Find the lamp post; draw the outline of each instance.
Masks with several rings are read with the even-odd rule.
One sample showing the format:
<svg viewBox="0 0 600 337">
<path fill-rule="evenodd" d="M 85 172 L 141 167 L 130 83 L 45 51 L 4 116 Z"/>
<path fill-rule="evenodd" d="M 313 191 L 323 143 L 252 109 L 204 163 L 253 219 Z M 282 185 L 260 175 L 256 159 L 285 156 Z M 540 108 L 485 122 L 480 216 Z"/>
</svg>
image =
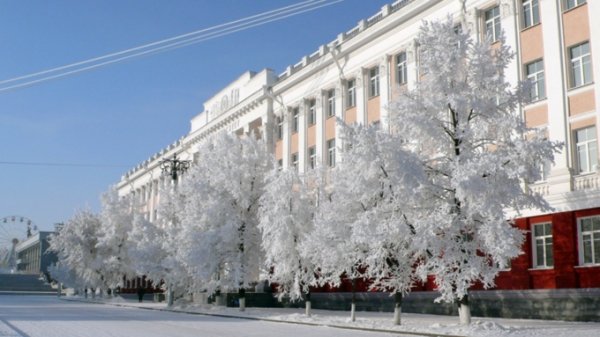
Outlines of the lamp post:
<svg viewBox="0 0 600 337">
<path fill-rule="evenodd" d="M 163 159 L 160 164 L 162 174 L 166 176 L 170 176 L 173 182 L 174 188 L 180 174 L 186 171 L 190 167 L 191 161 L 189 160 L 181 160 L 177 158 L 177 154 L 174 154 L 172 159 Z M 170 308 L 173 304 L 173 292 L 171 284 L 168 284 L 168 305 Z"/>
<path fill-rule="evenodd" d="M 177 158 L 177 154 L 174 154 L 172 159 L 163 159 L 160 164 L 161 168 L 163 174 L 167 176 L 167 175 L 171 177 L 172 181 L 177 181 L 179 174 L 185 172 L 190 166 L 191 160 L 181 160 Z"/>
</svg>

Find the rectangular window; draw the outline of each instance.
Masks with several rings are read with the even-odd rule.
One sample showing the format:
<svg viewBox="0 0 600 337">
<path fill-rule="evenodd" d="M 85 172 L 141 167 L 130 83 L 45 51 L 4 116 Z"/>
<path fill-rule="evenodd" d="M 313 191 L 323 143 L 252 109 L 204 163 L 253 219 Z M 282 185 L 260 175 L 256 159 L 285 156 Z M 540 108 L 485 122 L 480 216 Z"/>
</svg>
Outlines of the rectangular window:
<svg viewBox="0 0 600 337">
<path fill-rule="evenodd" d="M 580 263 L 581 265 L 600 264 L 600 217 L 597 216 L 591 217 L 579 219 L 579 247 Z"/>
<path fill-rule="evenodd" d="M 335 89 L 331 89 L 327 91 L 327 116 L 328 118 L 334 116 L 335 116 Z"/>
<path fill-rule="evenodd" d="M 565 10 L 568 10 L 575 7 L 583 4 L 586 3 L 586 0 L 566 0 L 565 3 Z"/>
<path fill-rule="evenodd" d="M 369 97 L 371 98 L 377 96 L 379 96 L 379 68 L 380 67 L 376 66 L 370 69 L 369 70 Z"/>
<path fill-rule="evenodd" d="M 551 223 L 543 223 L 539 224 L 533 224 L 533 236 L 532 240 L 533 246 L 533 256 L 534 266 L 538 268 L 545 268 L 552 267 L 554 263 L 553 256 L 553 248 L 552 225 Z"/>
<path fill-rule="evenodd" d="M 596 130 L 595 126 L 580 129 L 575 131 L 575 137 L 577 161 L 578 166 L 577 168 L 579 173 L 587 173 L 595 171 L 597 168 L 598 160 Z"/>
<path fill-rule="evenodd" d="M 332 139 L 327 141 L 327 165 L 330 167 L 335 167 L 336 160 L 335 155 L 335 139 Z"/>
<path fill-rule="evenodd" d="M 533 62 L 526 65 L 526 74 L 527 78 L 531 83 L 530 96 L 531 101 L 537 101 L 546 98 L 545 87 L 544 65 L 542 59 L 537 61 Z"/>
<path fill-rule="evenodd" d="M 280 158 L 277 162 L 277 168 L 280 172 L 283 168 L 283 160 L 281 159 Z"/>
<path fill-rule="evenodd" d="M 314 99 L 310 99 L 312 100 L 309 100 L 307 105 L 308 107 L 308 112 L 307 116 L 308 122 L 309 125 L 313 125 L 316 124 L 316 100 Z"/>
<path fill-rule="evenodd" d="M 317 157 L 316 152 L 316 148 L 317 147 L 313 146 L 308 149 L 309 167 L 311 169 L 315 169 L 317 162 L 316 164 Z"/>
<path fill-rule="evenodd" d="M 396 82 L 400 85 L 406 84 L 407 82 L 407 56 L 405 52 L 401 52 L 400 54 L 396 55 L 396 71 L 397 69 L 396 78 Z"/>
<path fill-rule="evenodd" d="M 522 0 L 523 22 L 523 29 L 537 24 L 540 22 L 539 11 L 539 5 L 538 0 Z"/>
<path fill-rule="evenodd" d="M 278 117 L 276 118 L 277 124 L 276 134 L 277 140 L 281 140 L 283 137 L 283 119 L 282 117 Z"/>
<path fill-rule="evenodd" d="M 485 11 L 485 33 L 487 38 L 492 42 L 498 41 L 500 37 L 501 31 L 501 26 L 500 7 L 496 6 Z"/>
<path fill-rule="evenodd" d="M 588 84 L 592 82 L 592 73 L 591 58 L 590 51 L 589 42 L 585 42 L 569 49 L 570 54 L 571 66 L 571 87 L 573 88 L 581 86 Z"/>
<path fill-rule="evenodd" d="M 292 133 L 297 133 L 299 129 L 299 109 L 298 107 L 294 107 L 292 111 Z"/>
<path fill-rule="evenodd" d="M 355 79 L 352 79 L 347 81 L 347 86 L 346 84 L 347 90 L 347 108 L 355 107 L 356 105 L 356 83 Z"/>
<path fill-rule="evenodd" d="M 291 155 L 291 165 L 297 172 L 299 169 L 299 158 L 298 153 L 295 153 Z"/>
</svg>

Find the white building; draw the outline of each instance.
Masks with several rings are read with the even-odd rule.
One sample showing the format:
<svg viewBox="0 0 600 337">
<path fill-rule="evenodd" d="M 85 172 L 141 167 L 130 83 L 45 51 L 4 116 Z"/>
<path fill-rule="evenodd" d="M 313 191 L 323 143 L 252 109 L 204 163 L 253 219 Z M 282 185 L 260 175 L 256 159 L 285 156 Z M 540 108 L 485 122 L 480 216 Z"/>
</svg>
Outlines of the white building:
<svg viewBox="0 0 600 337">
<path fill-rule="evenodd" d="M 525 79 L 533 80 L 532 103 L 521 107 L 520 111 L 528 126 L 545 129 L 549 139 L 564 142 L 565 147 L 553 166 L 545 168 L 545 179 L 529 187 L 545 196 L 555 210 L 552 214 L 531 212 L 517 222 L 517 226 L 528 231 L 524 254 L 512 262 L 511 271 L 503 272 L 497 279 L 498 289 L 549 289 L 600 288 L 600 175 L 598 171 L 598 129 L 600 93 L 600 26 L 591 15 L 600 13 L 600 0 L 400 0 L 384 7 L 377 13 L 300 60 L 278 75 L 267 69 L 257 73 L 247 72 L 204 103 L 204 111 L 192 119 L 190 132 L 175 143 L 162 150 L 125 174 L 119 184 L 120 194 L 136 193 L 146 205 L 146 211 L 150 219 L 156 219 L 157 187 L 162 182 L 159 161 L 177 154 L 183 159 L 201 160 L 203 154 L 195 153 L 195 144 L 221 130 L 240 134 L 254 131 L 266 139 L 280 165 L 305 171 L 317 164 L 335 166 L 338 133 L 335 116 L 349 123 L 379 123 L 386 128 L 387 105 L 403 89 L 413 87 L 418 80 L 419 47 L 414 39 L 423 20 L 445 19 L 450 13 L 459 25 L 462 21 L 477 40 L 489 36 L 495 41 L 503 31 L 507 43 L 517 55 L 506 73 L 512 84 Z"/>
</svg>

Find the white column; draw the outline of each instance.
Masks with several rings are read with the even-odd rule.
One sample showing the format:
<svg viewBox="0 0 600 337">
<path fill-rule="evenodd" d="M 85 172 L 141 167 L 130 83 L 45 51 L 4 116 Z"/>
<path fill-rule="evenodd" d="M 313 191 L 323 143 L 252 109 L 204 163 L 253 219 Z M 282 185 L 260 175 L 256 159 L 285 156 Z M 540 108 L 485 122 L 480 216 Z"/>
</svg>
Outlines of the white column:
<svg viewBox="0 0 600 337">
<path fill-rule="evenodd" d="M 562 12 L 558 1 L 545 1 L 540 8 L 540 16 L 542 24 L 544 55 L 544 61 L 546 82 L 548 113 L 548 135 L 551 140 L 565 143 L 562 153 L 555 155 L 555 164 L 552 168 L 549 180 L 552 194 L 571 191 L 570 161 L 569 129 L 566 95 L 566 77 L 562 31 L 560 25 Z"/>
<path fill-rule="evenodd" d="M 298 124 L 299 122 L 298 131 L 298 138 L 299 168 L 299 172 L 301 173 L 305 172 L 308 166 L 307 159 L 307 120 L 306 116 L 308 111 L 306 102 L 303 99 L 299 105 L 300 110 Z"/>
<path fill-rule="evenodd" d="M 364 69 L 362 69 L 355 75 L 356 83 L 356 120 L 357 124 L 365 125 L 367 118 L 366 114 L 367 94 L 367 87 L 365 81 L 366 76 L 364 76 Z"/>
<path fill-rule="evenodd" d="M 344 119 L 345 103 L 345 83 L 341 80 L 336 83 L 335 92 L 336 92 L 335 105 L 336 106 L 335 113 L 336 118 L 342 120 Z M 340 162 L 342 155 L 342 150 L 341 152 L 342 144 L 340 136 L 342 131 L 341 124 L 336 120 L 335 128 L 336 148 L 336 161 Z"/>
<path fill-rule="evenodd" d="M 282 145 L 283 145 L 282 154 L 283 167 L 289 167 L 290 165 L 290 114 L 287 107 L 280 106 L 279 109 L 280 115 L 283 120 Z"/>
<path fill-rule="evenodd" d="M 316 113 L 316 155 L 321 166 L 325 166 L 326 164 L 324 153 L 324 145 L 325 121 L 323 105 L 324 105 L 323 92 L 319 91 L 312 97 L 315 97 Z"/>
<path fill-rule="evenodd" d="M 386 54 L 382 59 L 379 66 L 380 82 L 380 121 L 382 130 L 388 130 L 389 121 L 388 117 L 389 117 L 388 105 L 390 101 L 391 94 L 390 71 L 390 56 Z"/>
</svg>

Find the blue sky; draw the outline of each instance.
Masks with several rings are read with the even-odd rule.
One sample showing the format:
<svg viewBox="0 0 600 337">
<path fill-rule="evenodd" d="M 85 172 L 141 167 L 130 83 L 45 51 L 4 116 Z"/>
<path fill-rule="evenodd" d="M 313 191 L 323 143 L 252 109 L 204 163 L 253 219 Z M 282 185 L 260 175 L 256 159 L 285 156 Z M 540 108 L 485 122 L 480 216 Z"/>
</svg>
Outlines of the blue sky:
<svg viewBox="0 0 600 337">
<path fill-rule="evenodd" d="M 0 164 L 0 217 L 19 215 L 31 218 L 41 229 L 51 229 L 56 222 L 66 221 L 78 209 L 89 207 L 99 211 L 99 196 L 127 170 L 188 132 L 190 119 L 201 111 L 203 102 L 245 71 L 272 68 L 278 73 L 317 49 L 319 45 L 332 41 L 338 34 L 355 26 L 359 20 L 373 15 L 390 0 L 346 0 L 335 5 L 183 48 L 129 60 L 72 76 L 0 93 L 0 162 L 29 162 L 90 164 L 90 167 L 36 166 Z M 123 50 L 300 2 L 299 0 L 60 0 L 1 0 L 0 8 L 0 81 Z"/>
</svg>

